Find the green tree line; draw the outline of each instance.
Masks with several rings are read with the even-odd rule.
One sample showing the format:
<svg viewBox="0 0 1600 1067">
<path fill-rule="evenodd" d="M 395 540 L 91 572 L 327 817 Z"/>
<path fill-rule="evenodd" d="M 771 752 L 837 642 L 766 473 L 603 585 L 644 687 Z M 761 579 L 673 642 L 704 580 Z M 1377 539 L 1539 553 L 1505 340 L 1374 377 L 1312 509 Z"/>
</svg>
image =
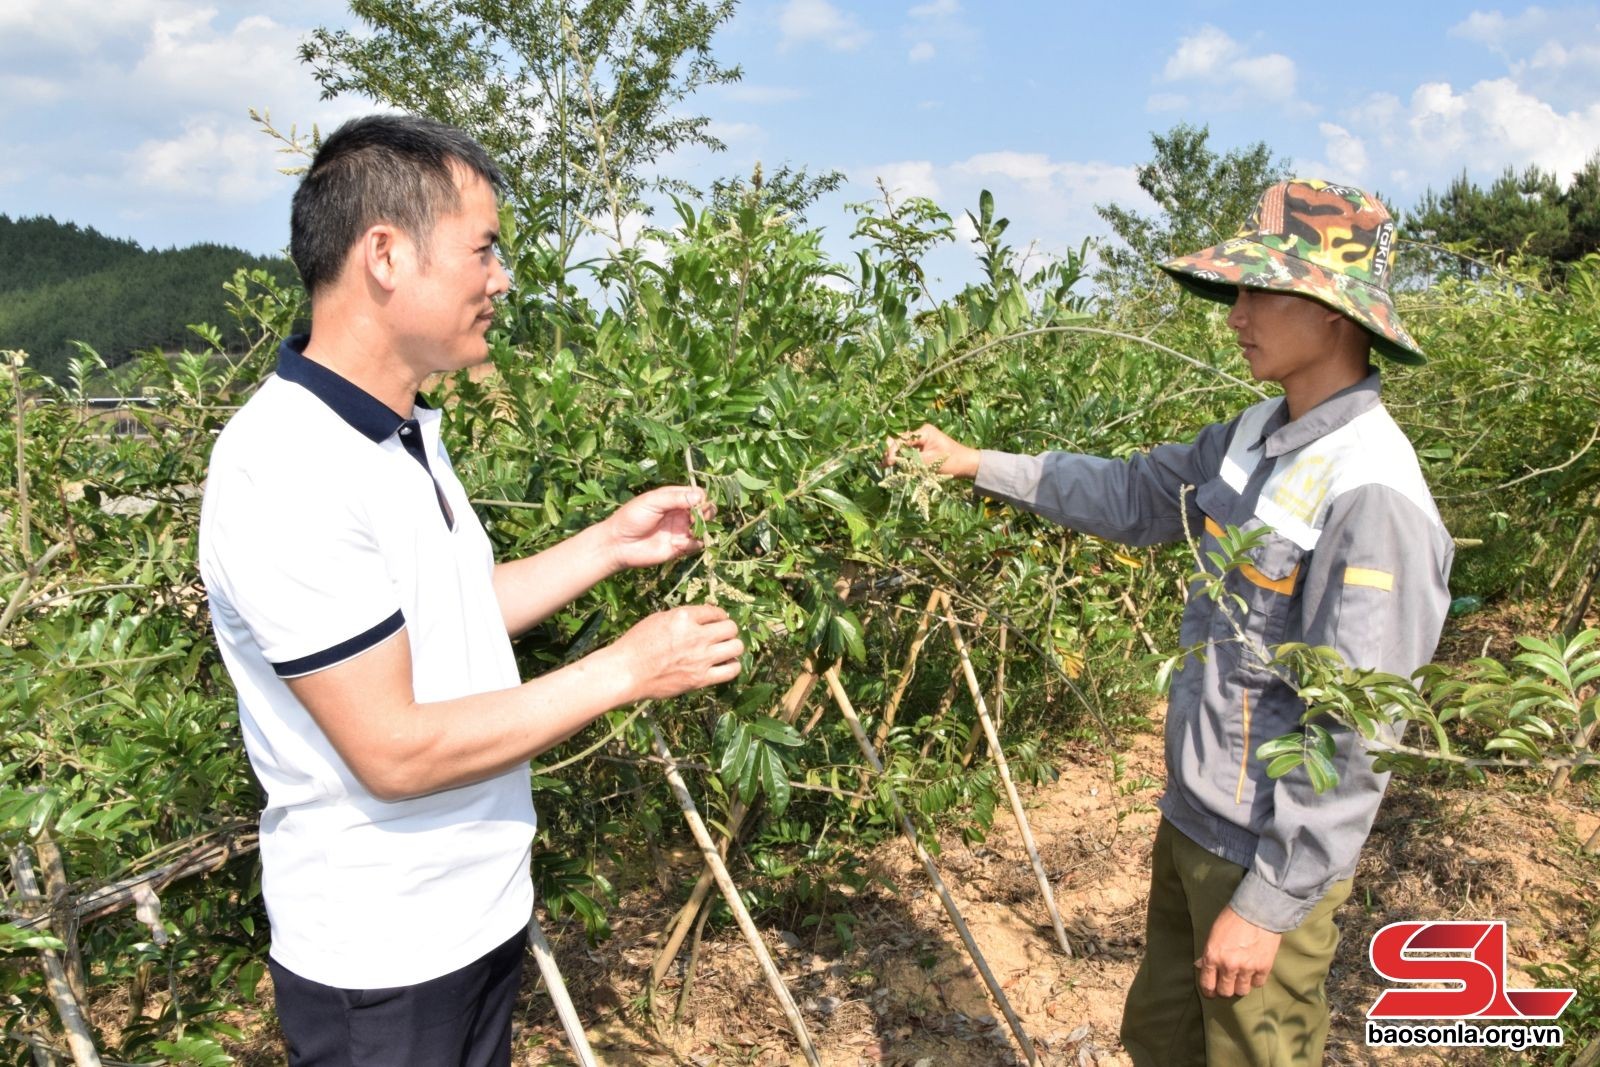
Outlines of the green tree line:
<svg viewBox="0 0 1600 1067">
<path fill-rule="evenodd" d="M 29 351 L 33 366 L 48 377 L 59 379 L 79 350 L 73 342 L 83 342 L 99 352 L 111 368 L 127 362 L 134 353 L 145 349 L 180 350 L 192 338 L 187 324 L 201 322 L 221 324 L 224 347 L 238 352 L 250 342 L 228 313 L 223 285 L 237 270 L 264 269 L 286 284 L 296 279 L 292 264 L 279 257 L 259 257 L 229 246 L 206 244 L 161 250 L 145 249 L 130 240 L 107 237 L 94 229 L 45 217 L 17 218 L 0 215 L 0 345 Z"/>
</svg>

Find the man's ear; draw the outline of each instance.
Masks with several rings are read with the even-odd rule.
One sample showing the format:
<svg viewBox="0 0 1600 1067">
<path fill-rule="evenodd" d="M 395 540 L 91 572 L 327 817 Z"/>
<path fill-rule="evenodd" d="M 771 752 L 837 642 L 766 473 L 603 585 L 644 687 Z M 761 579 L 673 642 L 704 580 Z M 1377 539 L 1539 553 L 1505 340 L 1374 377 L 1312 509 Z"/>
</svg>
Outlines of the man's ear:
<svg viewBox="0 0 1600 1067">
<path fill-rule="evenodd" d="M 367 229 L 357 243 L 356 254 L 365 272 L 372 281 L 386 292 L 392 292 L 397 285 L 400 271 L 406 266 L 412 253 L 410 243 L 399 229 L 387 223 L 378 223 Z"/>
</svg>

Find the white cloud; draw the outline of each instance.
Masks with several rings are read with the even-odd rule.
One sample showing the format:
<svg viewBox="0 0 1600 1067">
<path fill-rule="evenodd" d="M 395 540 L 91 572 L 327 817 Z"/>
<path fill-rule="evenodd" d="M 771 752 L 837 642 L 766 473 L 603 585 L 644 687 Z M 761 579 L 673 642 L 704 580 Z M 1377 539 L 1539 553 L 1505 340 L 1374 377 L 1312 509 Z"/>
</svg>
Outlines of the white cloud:
<svg viewBox="0 0 1600 1067">
<path fill-rule="evenodd" d="M 129 36 L 142 37 L 150 24 L 157 19 L 179 17 L 196 7 L 184 0 L 118 0 L 114 4 L 99 0 L 7 0 L 0 7 L 0 54 L 42 49 L 61 50 L 81 55 L 97 51 L 110 39 Z"/>
<path fill-rule="evenodd" d="M 865 168 L 863 185 L 878 181 L 898 200 L 913 197 L 939 198 L 942 190 L 936 177 L 934 163 L 926 160 L 913 160 L 887 163 Z"/>
<path fill-rule="evenodd" d="M 1450 175 L 1465 169 L 1478 176 L 1492 176 L 1508 165 L 1520 170 L 1531 164 L 1553 172 L 1565 182 L 1600 145 L 1600 101 L 1563 111 L 1521 87 L 1509 77 L 1481 81 L 1460 92 L 1444 81 L 1421 84 L 1406 104 L 1391 96 L 1375 96 L 1357 111 L 1356 116 L 1369 124 L 1388 158 L 1405 161 L 1406 169 L 1390 172 L 1399 181 Z"/>
<path fill-rule="evenodd" d="M 1334 181 L 1356 183 L 1363 181 L 1368 165 L 1368 159 L 1364 142 L 1345 128 L 1329 122 L 1321 122 L 1318 129 L 1325 141 L 1325 150 L 1329 166 L 1319 169 L 1321 176 Z"/>
<path fill-rule="evenodd" d="M 729 99 L 744 103 L 759 104 L 757 105 L 790 102 L 805 98 L 808 94 L 803 90 L 794 87 L 753 85 L 740 82 L 718 87 L 718 91 Z"/>
<path fill-rule="evenodd" d="M 251 203 L 280 190 L 283 179 L 274 170 L 273 146 L 263 135 L 219 121 L 192 121 L 179 136 L 146 140 L 127 156 L 131 177 L 137 185 L 166 196 L 213 200 L 225 203 Z"/>
<path fill-rule="evenodd" d="M 1479 43 L 1506 62 L 1506 73 L 1526 91 L 1544 99 L 1557 108 L 1581 107 L 1600 96 L 1600 11 L 1593 7 L 1551 8 L 1535 6 L 1509 17 L 1497 11 L 1473 13 L 1449 30 L 1451 36 Z"/>
<path fill-rule="evenodd" d="M 27 146 L 26 162 L 5 161 L 20 170 L 7 187 L 7 202 L 156 244 L 219 240 L 263 251 L 281 246 L 293 182 L 277 170 L 291 163 L 248 117 L 250 108 L 269 109 L 282 128 L 330 127 L 353 115 L 374 110 L 372 103 L 352 98 L 327 103 L 296 51 L 309 26 L 285 23 L 281 12 L 306 21 L 340 14 L 321 0 L 272 4 L 273 19 L 257 13 L 263 5 L 237 0 L 0 0 L 0 113 L 7 143 Z"/>
<path fill-rule="evenodd" d="M 1499 54 L 1510 56 L 1527 51 L 1538 42 L 1569 39 L 1593 35 L 1600 30 L 1600 15 L 1593 7 L 1556 9 L 1534 5 L 1509 18 L 1498 11 L 1474 12 L 1449 29 L 1449 35 L 1476 42 Z"/>
<path fill-rule="evenodd" d="M 1168 59 L 1163 70 L 1164 80 L 1171 81 L 1211 77 L 1229 60 L 1243 51 L 1242 47 L 1221 29 L 1206 25 L 1197 34 L 1181 40 L 1176 51 Z"/>
<path fill-rule="evenodd" d="M 911 62 L 924 62 L 933 59 L 937 53 L 936 47 L 930 41 L 919 41 L 910 49 L 908 57 Z"/>
<path fill-rule="evenodd" d="M 144 53 L 130 75 L 148 93 L 152 88 L 171 99 L 213 102 L 221 100 L 242 101 L 267 93 L 271 85 L 306 81 L 306 75 L 295 54 L 303 31 L 280 25 L 263 16 L 248 16 L 226 30 L 215 27 L 216 10 L 204 7 L 154 22 Z"/>
<path fill-rule="evenodd" d="M 765 132 L 759 124 L 740 122 L 729 122 L 713 120 L 707 123 L 705 130 L 710 135 L 730 144 L 764 139 Z"/>
<path fill-rule="evenodd" d="M 932 1 L 909 8 L 908 15 L 913 18 L 920 19 L 953 17 L 959 14 L 961 10 L 959 0 L 930 0 Z"/>
<path fill-rule="evenodd" d="M 977 154 L 953 166 L 958 173 L 982 177 L 1002 177 L 1038 188 L 1047 185 L 1063 164 L 1055 163 L 1042 153 L 1025 153 L 1013 151 L 998 151 Z"/>
<path fill-rule="evenodd" d="M 1280 53 L 1252 54 L 1245 46 L 1217 27 L 1206 25 L 1193 35 L 1182 39 L 1163 67 L 1162 79 L 1167 82 L 1198 82 L 1197 94 L 1213 97 L 1220 106 L 1234 107 L 1263 100 L 1277 102 L 1293 110 L 1304 110 L 1296 99 L 1297 66 L 1292 59 Z M 1167 93 L 1146 101 L 1149 110 L 1171 110 L 1175 100 Z"/>
<path fill-rule="evenodd" d="M 39 105 L 53 102 L 65 96 L 66 88 L 60 81 L 26 74 L 0 74 L 0 110 L 4 110 L 7 105 Z"/>
<path fill-rule="evenodd" d="M 798 45 L 820 43 L 833 50 L 851 51 L 861 48 L 870 38 L 869 32 L 862 27 L 854 16 L 841 11 L 827 0 L 788 0 L 779 16 L 780 50 L 785 50 Z"/>
<path fill-rule="evenodd" d="M 1176 111 L 1183 110 L 1189 106 L 1189 98 L 1183 94 L 1167 93 L 1159 93 L 1148 96 L 1146 103 L 1146 110 L 1153 112 Z"/>
</svg>

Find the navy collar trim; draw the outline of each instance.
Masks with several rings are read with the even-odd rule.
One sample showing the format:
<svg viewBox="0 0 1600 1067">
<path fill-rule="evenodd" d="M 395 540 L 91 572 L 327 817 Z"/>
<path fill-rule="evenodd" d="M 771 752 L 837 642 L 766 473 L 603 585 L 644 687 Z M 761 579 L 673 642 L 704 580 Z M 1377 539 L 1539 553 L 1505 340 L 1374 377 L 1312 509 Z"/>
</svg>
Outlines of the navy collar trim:
<svg viewBox="0 0 1600 1067">
<path fill-rule="evenodd" d="M 324 403 L 352 427 L 374 442 L 381 442 L 394 435 L 401 426 L 410 420 L 399 415 L 373 396 L 327 367 L 306 357 L 304 351 L 310 339 L 309 334 L 299 334 L 282 341 L 278 354 L 277 373 L 282 379 L 301 385 Z M 417 407 L 428 408 L 419 394 L 415 401 Z"/>
</svg>

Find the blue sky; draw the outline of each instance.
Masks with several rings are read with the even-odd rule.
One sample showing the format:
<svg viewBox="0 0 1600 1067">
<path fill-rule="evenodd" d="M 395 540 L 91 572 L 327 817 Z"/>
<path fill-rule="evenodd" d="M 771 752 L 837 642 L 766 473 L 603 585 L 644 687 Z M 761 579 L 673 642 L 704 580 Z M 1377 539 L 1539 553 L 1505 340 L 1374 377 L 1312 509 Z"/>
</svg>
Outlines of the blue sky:
<svg viewBox="0 0 1600 1067">
<path fill-rule="evenodd" d="M 1183 121 L 1208 124 L 1219 150 L 1264 140 L 1299 172 L 1374 187 L 1403 207 L 1464 169 L 1479 180 L 1534 162 L 1565 177 L 1600 146 L 1600 4 L 1564 7 L 1415 4 L 1268 5 L 1238 2 L 1102 5 L 994 0 L 746 0 L 714 43 L 719 59 L 745 68 L 742 84 L 708 90 L 692 102 L 730 147 L 722 155 L 689 154 L 664 165 L 694 183 L 785 162 L 845 171 L 850 187 L 812 213 L 840 252 L 850 225 L 842 203 L 872 197 L 876 177 L 903 194 L 930 195 L 956 215 L 990 187 L 1017 243 L 1057 253 L 1104 232 L 1092 205 L 1112 201 L 1147 208 L 1133 171 L 1149 154 L 1149 135 Z M 0 213 L 50 214 L 157 247 L 208 240 L 273 252 L 285 245 L 291 180 L 276 173 L 283 160 L 247 117 L 249 107 L 268 108 L 277 124 L 328 125 L 366 109 L 359 99 L 324 100 L 294 50 L 310 27 L 348 23 L 344 4 L 317 0 L 248 5 L 222 0 L 4 0 L 0 5 Z"/>
</svg>

